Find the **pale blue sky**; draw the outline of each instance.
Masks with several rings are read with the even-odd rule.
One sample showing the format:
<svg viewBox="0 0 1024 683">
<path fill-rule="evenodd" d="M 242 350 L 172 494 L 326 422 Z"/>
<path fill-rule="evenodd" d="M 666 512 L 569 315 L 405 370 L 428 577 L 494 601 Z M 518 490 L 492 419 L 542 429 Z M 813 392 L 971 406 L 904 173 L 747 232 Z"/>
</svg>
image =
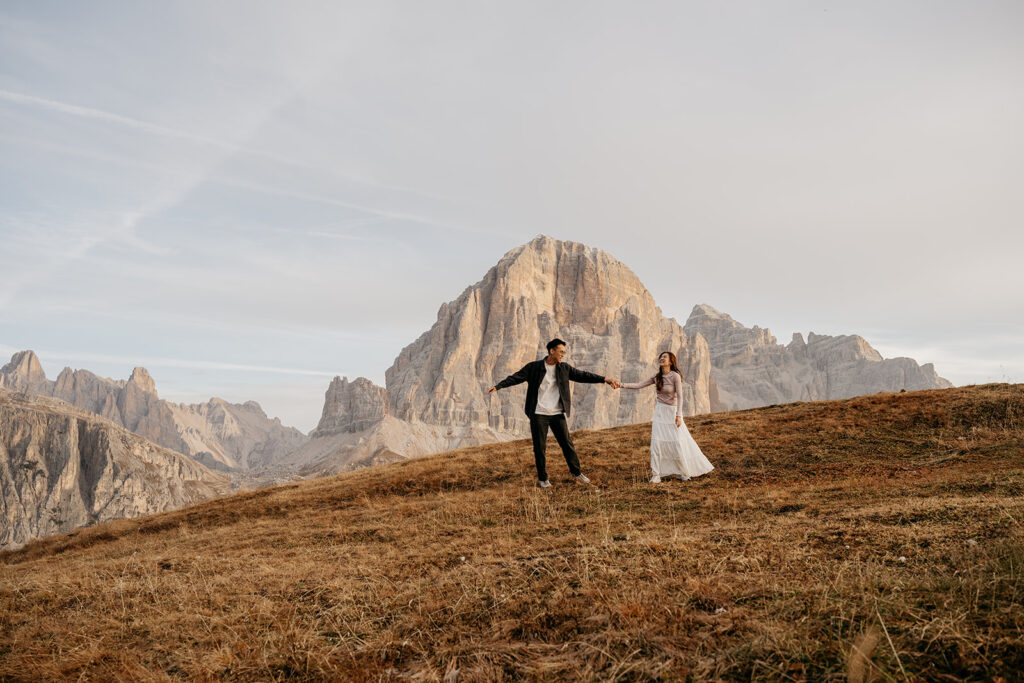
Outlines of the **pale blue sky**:
<svg viewBox="0 0 1024 683">
<path fill-rule="evenodd" d="M 438 307 L 478 280 L 506 251 L 542 233 L 603 248 L 633 268 L 665 312 L 683 322 L 695 303 L 708 303 L 787 342 L 793 331 L 863 335 L 886 356 L 910 355 L 958 384 L 999 380 L 1024 381 L 1024 195 L 1019 188 L 1024 170 L 1024 4 L 1017 2 L 923 2 L 596 3 L 0 2 L 0 355 L 34 348 L 51 378 L 66 365 L 124 379 L 136 364 L 148 367 L 165 399 L 253 401 L 303 431 L 315 426 L 330 377 L 363 375 L 379 383 L 398 351 L 433 324 Z"/>
</svg>

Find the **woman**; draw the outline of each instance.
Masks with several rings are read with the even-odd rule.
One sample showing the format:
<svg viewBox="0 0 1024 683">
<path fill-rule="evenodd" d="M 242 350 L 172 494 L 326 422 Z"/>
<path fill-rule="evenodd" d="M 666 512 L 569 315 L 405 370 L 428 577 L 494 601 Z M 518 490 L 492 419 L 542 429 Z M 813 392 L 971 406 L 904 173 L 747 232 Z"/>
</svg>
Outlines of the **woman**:
<svg viewBox="0 0 1024 683">
<path fill-rule="evenodd" d="M 707 473 L 714 469 L 690 434 L 682 420 L 682 378 L 677 366 L 676 356 L 670 352 L 663 352 L 658 359 L 659 371 L 656 375 L 638 383 L 622 383 L 621 388 L 638 389 L 654 384 L 658 393 L 652 422 L 651 455 L 652 483 L 660 483 L 662 477 L 677 475 L 684 480 Z"/>
</svg>

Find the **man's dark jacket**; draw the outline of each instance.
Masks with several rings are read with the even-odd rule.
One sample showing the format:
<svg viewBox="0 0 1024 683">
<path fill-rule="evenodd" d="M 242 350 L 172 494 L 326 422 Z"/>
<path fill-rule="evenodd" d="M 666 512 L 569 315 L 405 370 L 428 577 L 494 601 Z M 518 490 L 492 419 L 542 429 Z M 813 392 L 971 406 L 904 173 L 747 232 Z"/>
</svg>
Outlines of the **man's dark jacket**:
<svg viewBox="0 0 1024 683">
<path fill-rule="evenodd" d="M 538 398 L 539 388 L 546 374 L 545 366 L 546 360 L 542 359 L 527 364 L 517 372 L 509 376 L 495 385 L 496 389 L 501 389 L 519 384 L 524 382 L 528 383 L 525 405 L 525 414 L 531 418 L 535 415 Z M 571 395 L 569 381 L 584 383 L 603 383 L 606 378 L 589 372 L 577 369 L 564 362 L 557 364 L 555 372 L 563 413 L 568 419 L 571 409 Z"/>
</svg>

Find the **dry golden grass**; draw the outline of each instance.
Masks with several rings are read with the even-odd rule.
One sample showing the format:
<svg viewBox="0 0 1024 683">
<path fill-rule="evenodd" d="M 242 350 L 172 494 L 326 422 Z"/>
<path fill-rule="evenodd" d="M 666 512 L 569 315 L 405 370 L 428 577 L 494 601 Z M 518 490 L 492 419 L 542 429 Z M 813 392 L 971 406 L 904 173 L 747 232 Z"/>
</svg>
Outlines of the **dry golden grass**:
<svg viewBox="0 0 1024 683">
<path fill-rule="evenodd" d="M 85 529 L 0 555 L 0 679 L 234 680 L 411 678 L 417 680 L 576 679 L 963 680 L 1019 679 L 1024 666 L 1024 550 L 1021 529 L 1024 505 L 1024 386 L 990 385 L 782 406 L 690 418 L 687 424 L 718 470 L 695 481 L 647 484 L 648 424 L 574 435 L 592 486 L 572 484 L 553 443 L 552 490 L 536 490 L 529 441 L 480 447 L 212 501 L 185 510 Z"/>
</svg>

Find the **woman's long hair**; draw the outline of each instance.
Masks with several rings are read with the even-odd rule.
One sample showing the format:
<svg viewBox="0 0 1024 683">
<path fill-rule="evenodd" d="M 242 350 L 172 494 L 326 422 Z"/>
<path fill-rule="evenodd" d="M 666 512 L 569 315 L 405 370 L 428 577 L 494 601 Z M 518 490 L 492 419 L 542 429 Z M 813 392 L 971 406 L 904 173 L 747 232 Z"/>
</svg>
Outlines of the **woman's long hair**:
<svg viewBox="0 0 1024 683">
<path fill-rule="evenodd" d="M 660 365 L 660 356 L 667 354 L 669 357 L 670 365 L 670 369 L 681 375 L 678 369 L 676 356 L 670 351 L 659 353 L 658 360 L 659 358 L 659 369 L 655 378 L 656 387 L 659 392 L 663 389 L 663 377 Z"/>
</svg>

